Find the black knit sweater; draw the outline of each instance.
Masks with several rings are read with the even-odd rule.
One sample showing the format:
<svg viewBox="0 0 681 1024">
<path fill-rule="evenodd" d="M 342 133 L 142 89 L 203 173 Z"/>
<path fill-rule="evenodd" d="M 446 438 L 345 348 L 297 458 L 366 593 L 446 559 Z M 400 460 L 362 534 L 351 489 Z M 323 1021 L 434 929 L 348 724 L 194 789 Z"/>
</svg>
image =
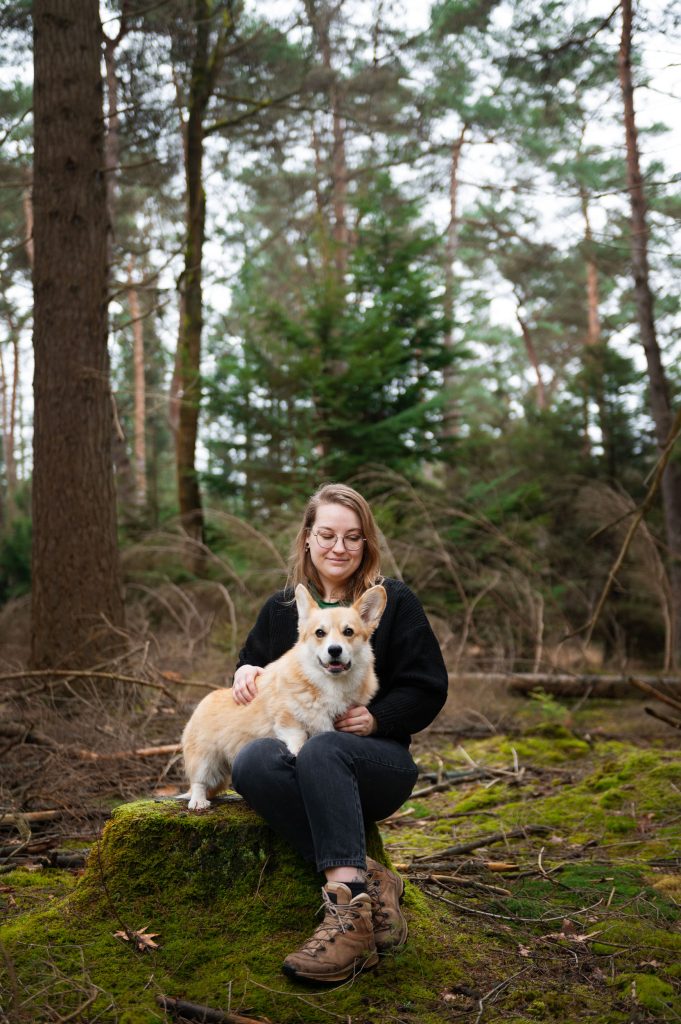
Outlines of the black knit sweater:
<svg viewBox="0 0 681 1024">
<path fill-rule="evenodd" d="M 448 683 L 447 673 L 439 645 L 419 600 L 405 584 L 395 579 L 387 578 L 382 581 L 387 593 L 387 605 L 372 639 L 379 689 L 369 707 L 377 723 L 376 735 L 393 738 L 408 746 L 412 733 L 420 731 L 431 723 L 445 702 Z M 246 664 L 264 667 L 290 649 L 297 640 L 298 615 L 291 590 L 277 592 L 265 603 L 240 653 L 237 667 Z"/>
</svg>

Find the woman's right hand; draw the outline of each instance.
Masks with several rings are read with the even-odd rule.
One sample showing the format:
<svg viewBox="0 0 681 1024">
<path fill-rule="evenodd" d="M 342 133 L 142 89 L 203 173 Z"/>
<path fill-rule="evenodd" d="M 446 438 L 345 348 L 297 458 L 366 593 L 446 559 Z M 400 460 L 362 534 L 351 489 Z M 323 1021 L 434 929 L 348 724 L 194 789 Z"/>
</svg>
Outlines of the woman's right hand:
<svg viewBox="0 0 681 1024">
<path fill-rule="evenodd" d="M 236 703 L 241 705 L 245 705 L 251 702 L 257 694 L 257 677 L 264 671 L 261 667 L 249 665 L 241 665 L 235 673 L 233 682 L 232 691 L 233 698 Z"/>
</svg>

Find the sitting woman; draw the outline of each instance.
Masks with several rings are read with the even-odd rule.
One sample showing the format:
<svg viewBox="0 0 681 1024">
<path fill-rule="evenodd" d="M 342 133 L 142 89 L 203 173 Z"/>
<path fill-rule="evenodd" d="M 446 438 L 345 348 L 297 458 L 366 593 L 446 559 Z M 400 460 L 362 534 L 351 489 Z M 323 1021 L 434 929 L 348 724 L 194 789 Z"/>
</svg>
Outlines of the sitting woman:
<svg viewBox="0 0 681 1024">
<path fill-rule="evenodd" d="M 267 822 L 324 875 L 324 920 L 300 949 L 286 957 L 282 968 L 289 976 L 321 982 L 341 981 L 378 962 L 377 953 L 404 945 L 408 928 L 399 904 L 404 886 L 400 876 L 365 856 L 365 823 L 380 821 L 396 811 L 411 794 L 418 771 L 409 751 L 411 734 L 429 726 L 445 702 L 448 679 L 440 648 L 419 600 L 403 582 L 380 575 L 378 531 L 368 502 L 348 486 L 332 484 L 323 487 L 309 499 L 295 543 L 287 589 L 268 598 L 241 652 L 233 684 L 234 701 L 247 704 L 256 695 L 260 670 L 293 646 L 297 637 L 297 610 L 292 594 L 297 583 L 305 583 L 321 608 L 350 603 L 376 582 L 387 590 L 387 606 L 372 638 L 379 689 L 369 707 L 352 706 L 335 723 L 335 730 L 310 737 L 295 758 L 279 739 L 258 739 L 241 749 L 233 764 L 232 785 Z"/>
</svg>

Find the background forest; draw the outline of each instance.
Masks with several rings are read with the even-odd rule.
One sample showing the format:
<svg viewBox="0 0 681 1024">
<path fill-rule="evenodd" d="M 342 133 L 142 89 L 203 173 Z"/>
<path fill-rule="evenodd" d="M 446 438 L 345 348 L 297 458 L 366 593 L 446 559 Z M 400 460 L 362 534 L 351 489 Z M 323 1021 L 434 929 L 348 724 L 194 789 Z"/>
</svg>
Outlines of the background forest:
<svg viewBox="0 0 681 1024">
<path fill-rule="evenodd" d="M 102 616 L 117 630 L 142 630 L 158 616 L 212 615 L 213 635 L 229 663 L 261 597 L 282 581 L 290 536 L 305 497 L 325 479 L 350 480 L 373 501 L 385 539 L 385 569 L 413 584 L 436 622 L 451 667 L 538 669 L 590 657 L 592 663 L 672 668 L 679 655 L 681 494 L 678 452 L 673 451 L 661 488 L 653 470 L 672 435 L 678 388 L 679 147 L 673 73 L 680 51 L 678 10 L 627 4 L 442 0 L 432 5 L 305 1 L 291 5 L 130 0 L 101 6 L 100 67 L 103 88 L 105 208 L 97 226 L 107 232 L 108 350 L 98 371 L 111 381 L 102 446 L 115 467 L 115 542 L 104 570 L 101 539 L 78 525 L 78 502 L 111 527 L 110 498 L 72 463 L 97 433 L 68 397 L 76 341 L 63 335 L 43 357 L 36 339 L 36 396 L 31 396 L 32 303 L 31 272 L 39 302 L 41 268 L 34 266 L 34 205 L 46 178 L 33 158 L 30 3 L 5 3 L 2 13 L 0 339 L 0 595 L 4 654 L 12 666 L 26 657 L 26 598 L 34 581 L 33 665 L 85 667 L 97 661 L 90 634 Z M 31 451 L 32 418 L 49 390 L 61 393 L 62 408 L 45 432 L 63 434 L 63 445 Z M 60 579 L 71 594 L 95 579 L 76 620 L 60 606 L 43 614 L 39 594 Z M 632 516 L 644 501 L 646 513 L 594 625 L 594 612 Z M 106 575 L 120 594 L 119 572 L 126 588 L 127 620 L 118 597 L 101 597 Z M 46 532 L 63 552 L 50 554 Z"/>
</svg>

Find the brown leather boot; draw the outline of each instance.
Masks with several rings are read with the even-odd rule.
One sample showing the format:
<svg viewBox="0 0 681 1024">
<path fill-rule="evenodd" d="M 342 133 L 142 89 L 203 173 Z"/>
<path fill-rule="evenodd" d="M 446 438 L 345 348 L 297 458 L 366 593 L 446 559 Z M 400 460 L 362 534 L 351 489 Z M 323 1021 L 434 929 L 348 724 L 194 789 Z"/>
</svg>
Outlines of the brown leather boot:
<svg viewBox="0 0 681 1024">
<path fill-rule="evenodd" d="M 366 892 L 353 898 L 349 887 L 339 882 L 329 882 L 322 888 L 323 898 L 324 919 L 312 935 L 299 950 L 287 956 L 283 964 L 283 971 L 292 978 L 312 980 L 318 982 L 342 982 L 365 968 L 374 966 L 378 961 L 372 926 L 371 899 Z"/>
<path fill-rule="evenodd" d="M 404 889 L 404 882 L 400 876 L 374 860 L 367 858 L 367 887 L 371 900 L 373 926 L 376 949 L 380 952 L 399 948 L 406 943 L 408 931 L 407 923 L 400 907 L 400 902 Z"/>
</svg>

